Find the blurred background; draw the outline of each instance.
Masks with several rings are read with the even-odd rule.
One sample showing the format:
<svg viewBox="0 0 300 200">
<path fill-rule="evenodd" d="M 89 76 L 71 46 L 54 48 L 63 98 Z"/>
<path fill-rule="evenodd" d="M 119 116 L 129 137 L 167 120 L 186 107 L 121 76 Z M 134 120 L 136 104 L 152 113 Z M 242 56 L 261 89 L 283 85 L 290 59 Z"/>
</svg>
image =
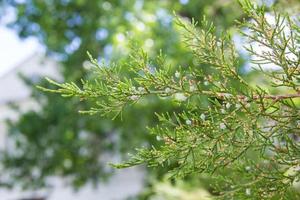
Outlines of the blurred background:
<svg viewBox="0 0 300 200">
<path fill-rule="evenodd" d="M 179 16 L 200 21 L 204 14 L 217 26 L 217 34 L 230 31 L 241 56 L 240 72 L 252 76 L 249 66 L 247 53 L 242 50 L 243 40 L 238 34 L 235 21 L 245 17 L 235 0 L 109 0 L 0 0 L 0 6 L 0 176 L 0 199 L 7 200 L 35 199 L 44 200 L 86 200 L 101 199 L 108 200 L 141 199 L 163 200 L 180 199 L 190 200 L 197 199 L 211 199 L 210 178 L 203 176 L 194 175 L 179 181 L 165 178 L 167 169 L 148 169 L 143 166 L 122 170 L 114 170 L 107 163 L 112 162 L 119 162 L 127 158 L 134 148 L 157 143 L 156 138 L 148 134 L 146 127 L 157 125 L 157 120 L 153 113 L 177 109 L 173 104 L 154 97 L 124 112 L 123 119 L 112 120 L 98 116 L 79 115 L 77 111 L 89 108 L 90 103 L 74 99 L 66 99 L 54 94 L 44 93 L 36 89 L 35 84 L 49 87 L 42 77 L 46 76 L 59 81 L 70 81 L 79 82 L 81 78 L 92 79 L 90 64 L 86 52 L 88 51 L 101 62 L 110 63 L 115 62 L 126 63 L 133 46 L 143 49 L 153 57 L 161 51 L 167 55 L 167 61 L 174 66 L 191 66 L 198 67 L 187 48 L 180 41 L 180 33 L 174 22 L 173 11 Z M 269 6 L 274 5 L 286 12 L 299 14 L 299 0 L 261 0 L 257 2 Z"/>
</svg>

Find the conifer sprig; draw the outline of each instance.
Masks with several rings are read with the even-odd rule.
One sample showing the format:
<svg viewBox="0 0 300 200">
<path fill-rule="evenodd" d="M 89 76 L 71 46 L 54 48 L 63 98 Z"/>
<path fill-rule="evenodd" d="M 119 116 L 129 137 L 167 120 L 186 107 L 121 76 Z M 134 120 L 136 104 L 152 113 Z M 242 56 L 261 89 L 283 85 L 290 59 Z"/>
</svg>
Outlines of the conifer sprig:
<svg viewBox="0 0 300 200">
<path fill-rule="evenodd" d="M 245 77 L 238 72 L 239 58 L 229 33 L 225 33 L 219 37 L 215 32 L 215 27 L 204 19 L 202 23 L 204 29 L 198 29 L 194 21 L 190 22 L 176 17 L 176 24 L 181 28 L 183 41 L 191 50 L 199 65 L 187 67 L 175 67 L 167 64 L 162 54 L 151 60 L 144 51 L 134 52 L 128 65 L 120 65 L 116 64 L 108 66 L 98 64 L 97 60 L 91 58 L 91 62 L 95 65 L 95 81 L 82 81 L 82 88 L 73 83 L 58 83 L 48 78 L 49 82 L 58 87 L 56 90 L 38 87 L 44 91 L 59 93 L 63 96 L 75 96 L 85 100 L 96 100 L 96 106 L 85 113 L 106 115 L 110 114 L 119 115 L 126 106 L 137 103 L 142 99 L 152 95 L 176 100 L 181 106 L 183 112 L 165 113 L 158 113 L 159 125 L 148 130 L 161 142 L 159 146 L 137 149 L 137 153 L 128 161 L 114 166 L 118 168 L 128 167 L 145 163 L 152 167 L 161 166 L 172 166 L 171 174 L 177 177 L 181 177 L 194 173 L 210 174 L 215 181 L 214 188 L 218 197 L 225 199 L 270 199 L 274 197 L 283 199 L 300 195 L 292 188 L 299 182 L 300 174 L 300 157 L 299 76 L 300 70 L 299 27 L 292 17 L 274 12 L 275 24 L 271 24 L 266 17 L 265 9 L 254 4 L 247 0 L 243 0 L 240 4 L 250 19 L 239 24 L 248 31 L 240 31 L 251 43 L 246 48 L 251 56 L 256 57 L 252 62 L 258 65 L 262 74 L 268 76 L 272 83 L 269 87 L 285 89 L 283 94 L 271 93 L 258 85 L 254 86 L 247 82 Z M 275 71 L 265 71 L 263 64 L 271 64 L 281 67 Z M 258 44 L 263 50 L 258 52 L 253 46 Z M 122 73 L 130 67 L 130 75 Z"/>
</svg>

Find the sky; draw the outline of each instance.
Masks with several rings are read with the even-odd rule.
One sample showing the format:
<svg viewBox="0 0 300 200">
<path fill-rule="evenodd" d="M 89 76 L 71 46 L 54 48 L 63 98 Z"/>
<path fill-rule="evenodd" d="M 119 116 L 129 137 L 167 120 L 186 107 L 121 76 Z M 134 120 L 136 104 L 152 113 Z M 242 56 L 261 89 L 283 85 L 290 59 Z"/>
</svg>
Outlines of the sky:
<svg viewBox="0 0 300 200">
<path fill-rule="evenodd" d="M 39 50 L 40 46 L 36 38 L 30 38 L 23 40 L 20 39 L 15 31 L 6 27 L 6 24 L 13 20 L 15 16 L 14 15 L 14 11 L 11 9 L 7 9 L 5 15 L 2 19 L 1 17 L 0 26 L 0 78 L 7 72 L 15 66 L 20 63 L 27 58 L 32 55 Z"/>
</svg>

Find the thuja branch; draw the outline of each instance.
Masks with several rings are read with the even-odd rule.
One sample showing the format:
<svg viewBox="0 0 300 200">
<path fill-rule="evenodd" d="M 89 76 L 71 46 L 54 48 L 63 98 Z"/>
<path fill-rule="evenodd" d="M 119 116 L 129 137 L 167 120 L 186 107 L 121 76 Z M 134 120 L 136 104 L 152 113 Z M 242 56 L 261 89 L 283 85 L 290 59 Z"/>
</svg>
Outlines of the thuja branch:
<svg viewBox="0 0 300 200">
<path fill-rule="evenodd" d="M 298 94 L 290 94 L 272 95 L 254 95 L 250 98 L 253 100 L 264 99 L 271 99 L 276 101 L 286 99 L 296 98 L 300 98 L 300 93 L 296 93 Z M 213 93 L 209 91 L 202 91 L 203 94 L 207 94 L 211 95 L 214 94 L 221 99 L 225 99 L 228 98 L 233 97 L 235 96 L 229 93 Z M 236 98 L 240 100 L 245 100 L 250 101 L 248 96 L 242 95 L 236 95 Z"/>
<path fill-rule="evenodd" d="M 276 101 L 285 99 L 300 98 L 300 93 L 290 94 L 285 94 L 275 95 L 267 94 L 247 96 L 238 94 L 236 95 L 230 93 L 222 92 L 217 92 L 206 90 L 198 90 L 196 89 L 192 91 L 188 90 L 182 90 L 182 88 L 174 86 L 170 86 L 166 85 L 167 86 L 162 86 L 168 89 L 166 90 L 152 90 L 147 88 L 141 87 L 136 90 L 136 89 L 129 91 L 123 91 L 122 95 L 130 98 L 133 100 L 137 100 L 141 97 L 154 94 L 157 95 L 165 96 L 165 97 L 180 93 L 188 95 L 186 97 L 197 95 L 205 95 L 209 97 L 215 97 L 224 100 L 232 98 L 246 102 L 250 102 L 254 100 L 265 99 L 270 99 Z M 49 82 L 59 87 L 60 88 L 55 90 L 36 86 L 43 91 L 59 93 L 66 97 L 73 96 L 77 96 L 83 98 L 87 98 L 108 97 L 113 95 L 113 91 L 109 91 L 109 93 L 100 92 L 91 88 L 85 89 L 83 88 L 88 88 L 84 85 L 82 89 L 74 83 L 65 83 L 61 84 L 54 81 L 48 78 L 47 79 Z"/>
<path fill-rule="evenodd" d="M 265 9 L 254 4 L 249 0 L 244 0 L 240 2 L 245 12 L 251 20 L 241 24 L 251 32 L 240 31 L 250 42 L 250 47 L 246 48 L 250 55 L 258 58 L 253 64 L 258 64 L 262 73 L 258 72 L 257 76 L 267 75 L 268 80 L 275 83 L 268 86 L 271 92 L 258 86 L 254 87 L 238 72 L 239 57 L 229 34 L 225 33 L 222 37 L 217 37 L 216 28 L 204 19 L 200 30 L 194 21 L 190 22 L 177 18 L 177 25 L 181 27 L 183 43 L 189 47 L 194 58 L 198 63 L 188 67 L 169 66 L 161 55 L 151 60 L 145 52 L 134 51 L 127 64 L 123 65 L 100 66 L 96 60 L 91 58 L 95 73 L 94 80 L 88 81 L 82 81 L 82 88 L 74 83 L 58 83 L 50 79 L 47 80 L 57 89 L 39 88 L 45 91 L 58 93 L 65 97 L 76 96 L 83 100 L 91 100 L 96 103 L 89 113 L 94 114 L 99 113 L 103 114 L 120 113 L 125 106 L 140 102 L 142 97 L 157 96 L 164 100 L 175 99 L 178 104 L 174 104 L 174 111 L 169 113 L 156 113 L 159 122 L 157 127 L 149 128 L 149 132 L 156 137 L 159 143 L 148 148 L 139 148 L 129 161 L 115 166 L 120 168 L 133 166 L 145 163 L 149 166 L 168 166 L 173 176 L 180 177 L 195 173 L 210 173 L 212 177 L 218 179 L 214 189 L 222 195 L 229 191 L 229 197 L 236 199 L 270 199 L 274 197 L 285 199 L 291 193 L 296 196 L 292 188 L 300 178 L 300 157 L 299 130 L 300 126 L 299 103 L 299 62 L 300 58 L 299 41 L 299 25 L 290 18 L 273 12 L 276 24 L 269 24 L 265 16 Z M 280 66 L 281 70 L 274 72 L 264 71 L 263 66 L 266 62 Z M 259 44 L 266 50 L 261 53 L 255 50 L 255 44 Z M 281 87 L 290 88 L 284 93 L 275 90 Z M 127 70 L 130 75 L 122 73 Z M 290 33 L 286 34 L 286 28 Z"/>
</svg>

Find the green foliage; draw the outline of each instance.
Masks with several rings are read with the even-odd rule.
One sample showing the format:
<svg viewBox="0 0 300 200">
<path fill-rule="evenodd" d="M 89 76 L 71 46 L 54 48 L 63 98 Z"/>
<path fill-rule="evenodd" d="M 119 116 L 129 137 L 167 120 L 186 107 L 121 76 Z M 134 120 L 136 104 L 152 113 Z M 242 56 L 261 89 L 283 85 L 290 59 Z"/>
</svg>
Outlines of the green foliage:
<svg viewBox="0 0 300 200">
<path fill-rule="evenodd" d="M 90 74 L 82 65 L 87 62 L 86 50 L 107 64 L 120 59 L 125 63 L 131 62 L 129 56 L 129 40 L 133 40 L 139 50 L 142 46 L 153 58 L 161 48 L 169 56 L 165 58 L 169 64 L 186 66 L 191 65 L 194 60 L 187 50 L 180 42 L 177 28 L 173 22 L 172 13 L 173 9 L 178 15 L 201 20 L 202 14 L 213 16 L 219 30 L 230 28 L 234 20 L 242 15 L 236 4 L 215 0 L 208 1 L 204 0 L 189 1 L 185 6 L 174 0 L 162 1 L 119 0 L 107 1 L 102 0 L 92 1 L 74 0 L 70 1 L 62 0 L 49 1 L 31 0 L 27 1 L 5 0 L 2 2 L 12 6 L 16 11 L 16 19 L 9 26 L 18 32 L 20 37 L 24 38 L 34 36 L 38 38 L 42 45 L 46 48 L 48 55 L 60 62 L 60 70 L 65 81 L 72 81 L 78 85 L 84 78 L 86 83 L 93 82 L 94 75 Z M 101 117 L 81 116 L 74 112 L 75 107 L 85 110 L 95 105 L 97 98 L 89 99 L 88 103 L 84 98 L 69 101 L 51 93 L 42 93 L 34 87 L 35 82 L 27 80 L 28 85 L 33 88 L 32 97 L 36 102 L 41 102 L 40 109 L 22 113 L 19 120 L 8 123 L 9 127 L 8 137 L 10 142 L 14 144 L 14 151 L 23 153 L 19 154 L 6 150 L 2 152 L 1 162 L 4 168 L 5 174 L 9 174 L 9 178 L 4 181 L 12 186 L 20 185 L 24 187 L 40 187 L 46 184 L 47 177 L 55 175 L 67 177 L 75 187 L 79 187 L 88 182 L 92 182 L 96 184 L 112 173 L 111 169 L 107 169 L 106 161 L 101 158 L 109 154 L 122 154 L 131 150 L 132 146 L 141 146 L 156 143 L 155 136 L 146 134 L 146 126 L 155 126 L 158 122 L 153 113 L 159 111 L 164 112 L 181 109 L 174 106 L 173 102 L 163 101 L 154 95 L 139 103 L 132 110 L 129 106 L 122 115 L 123 119 L 117 118 L 113 121 Z M 135 75 L 124 67 L 120 73 L 129 78 Z M 38 84 L 47 88 L 54 87 L 41 80 Z M 100 85 L 95 85 L 95 90 Z M 162 174 L 161 170 L 157 177 Z"/>
<path fill-rule="evenodd" d="M 177 16 L 176 24 L 182 31 L 182 41 L 191 51 L 196 61 L 188 66 L 171 66 L 161 54 L 152 59 L 143 51 L 133 51 L 130 61 L 126 63 L 107 65 L 91 58 L 95 75 L 93 80 L 82 82 L 81 87 L 73 82 L 67 83 L 58 83 L 50 79 L 47 80 L 59 89 L 39 88 L 45 91 L 55 92 L 67 97 L 74 96 L 84 100 L 96 99 L 94 106 L 83 113 L 119 116 L 128 106 L 137 105 L 151 97 L 156 96 L 168 102 L 173 101 L 177 103 L 176 110 L 169 112 L 160 112 L 156 114 L 160 124 L 149 128 L 149 132 L 157 138 L 158 143 L 146 148 L 138 148 L 136 153 L 126 163 L 113 165 L 118 168 L 128 167 L 144 163 L 152 167 L 168 167 L 171 176 L 179 178 L 192 174 L 209 174 L 212 178 L 213 193 L 217 198 L 230 199 L 298 199 L 299 195 L 295 188 L 299 182 L 300 175 L 299 116 L 299 62 L 300 58 L 299 41 L 300 32 L 297 18 L 274 11 L 270 14 L 275 16 L 275 24 L 270 23 L 267 18 L 264 6 L 258 6 L 248 0 L 239 2 L 249 20 L 244 20 L 240 25 L 241 34 L 248 40 L 249 44 L 245 48 L 254 59 L 252 63 L 258 66 L 258 73 L 268 77 L 271 88 L 284 89 L 285 93 L 280 94 L 263 89 L 258 85 L 250 84 L 246 76 L 240 73 L 238 68 L 240 60 L 229 33 L 217 34 L 213 24 L 204 19 L 199 28 L 194 21 L 190 22 Z M 277 65 L 281 69 L 270 71 L 264 70 L 264 64 Z M 129 74 L 121 73 L 126 69 L 130 69 Z M 258 44 L 262 51 L 253 47 Z"/>
</svg>

